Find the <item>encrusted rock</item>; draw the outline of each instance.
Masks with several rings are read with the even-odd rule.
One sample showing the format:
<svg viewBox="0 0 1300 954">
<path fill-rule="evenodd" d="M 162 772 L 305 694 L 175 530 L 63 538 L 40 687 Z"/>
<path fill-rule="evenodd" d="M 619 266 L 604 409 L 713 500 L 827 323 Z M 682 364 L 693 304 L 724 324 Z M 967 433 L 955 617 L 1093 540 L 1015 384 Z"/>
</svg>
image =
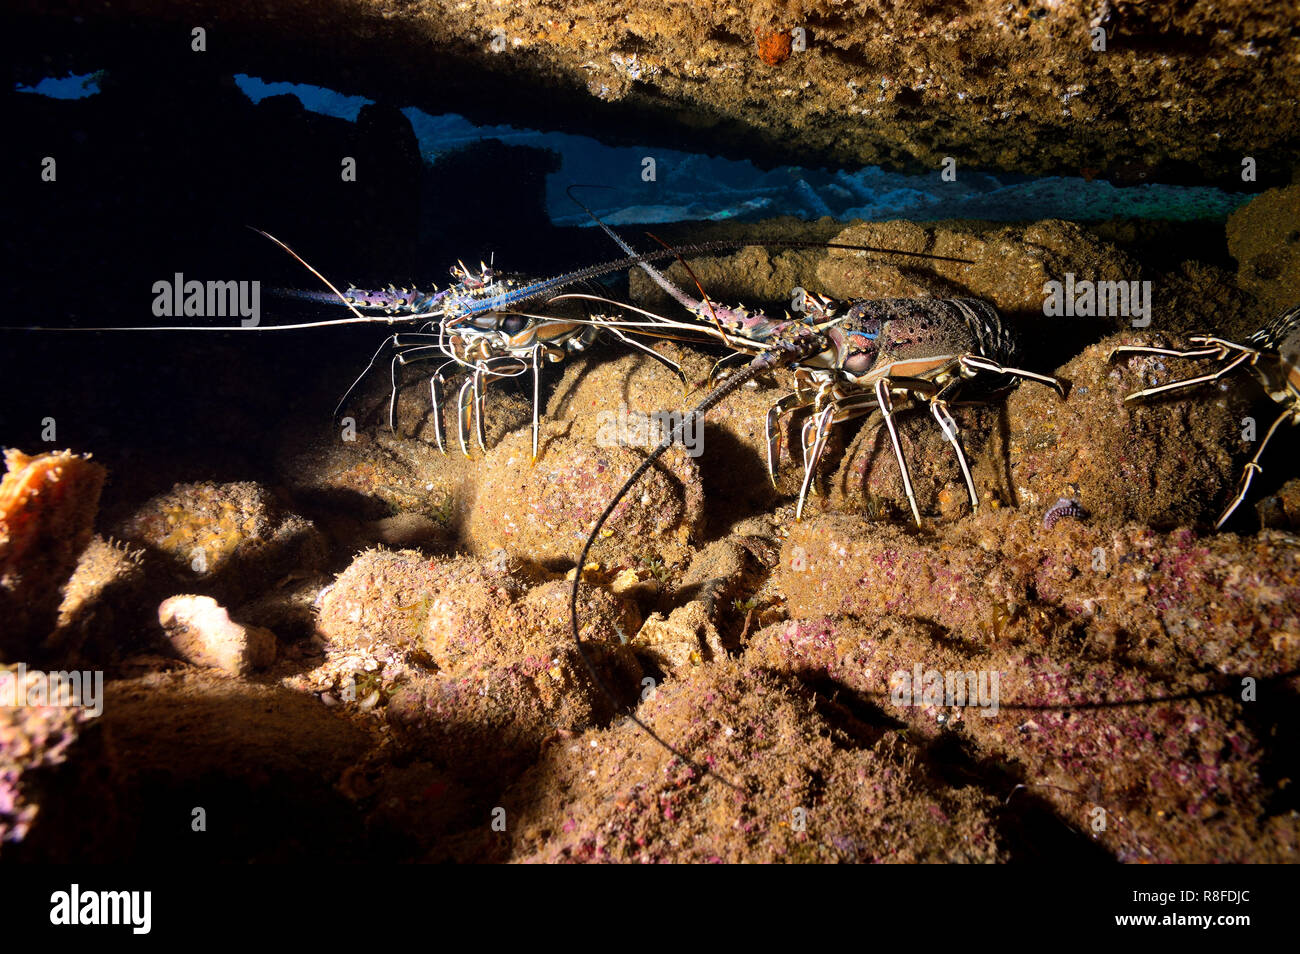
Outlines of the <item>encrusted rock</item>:
<svg viewBox="0 0 1300 954">
<path fill-rule="evenodd" d="M 232 603 L 245 599 L 291 573 L 322 567 L 328 550 L 323 536 L 309 520 L 285 511 L 268 488 L 252 482 L 178 484 L 169 492 L 149 500 L 117 528 L 120 538 L 165 553 L 182 580 L 202 583 L 205 589 Z"/>
<path fill-rule="evenodd" d="M 1300 184 L 1266 191 L 1238 210 L 1230 217 L 1227 227 L 1229 250 L 1238 263 L 1237 281 L 1240 286 L 1256 295 L 1262 313 L 1259 317 L 1258 325 L 1300 301 L 1300 204 Z"/>
<path fill-rule="evenodd" d="M 531 462 L 531 438 L 527 430 L 513 433 L 491 449 L 483 463 L 475 500 L 464 522 L 464 542 L 474 552 L 485 555 L 499 548 L 545 565 L 573 563 L 595 521 L 645 455 L 639 450 L 556 437 L 543 441 L 538 461 Z M 703 498 L 696 464 L 679 448 L 672 448 L 638 482 L 613 512 L 592 549 L 592 558 L 605 561 L 615 553 L 628 553 L 669 563 L 679 562 L 688 550 L 688 541 L 702 529 Z"/>
<path fill-rule="evenodd" d="M 1123 861 L 1169 862 L 1177 859 L 1211 861 L 1258 859 L 1272 851 L 1268 830 L 1258 825 L 1265 799 L 1260 770 L 1263 748 L 1250 729 L 1232 684 L 1222 693 L 1210 678 L 1170 685 L 1141 671 L 1093 660 L 1084 668 L 1073 661 L 1026 649 L 986 652 L 936 637 L 929 626 L 887 617 L 870 624 L 847 618 L 809 618 L 769 627 L 756 635 L 748 657 L 754 664 L 836 680 L 925 738 L 956 729 L 974 742 L 986 764 L 1011 765 L 1026 797 L 1046 800 L 1064 823 L 1098 840 Z"/>
<path fill-rule="evenodd" d="M 1074 498 L 1100 522 L 1140 521 L 1162 528 L 1215 520 L 1236 487 L 1240 460 L 1251 448 L 1242 438 L 1241 418 L 1251 409 L 1252 385 L 1240 375 L 1150 400 L 1126 402 L 1124 397 L 1139 390 L 1205 372 L 1203 363 L 1159 356 L 1120 355 L 1111 361 L 1111 351 L 1122 344 L 1184 346 L 1182 338 L 1130 332 L 1112 336 L 1086 349 L 1056 373 L 1072 385 L 1065 401 L 1050 390 L 1025 384 L 1007 399 L 1008 459 L 1016 503 L 1044 510 L 1061 497 Z"/>
<path fill-rule="evenodd" d="M 62 587 L 75 568 L 80 554 L 92 537 L 92 527 L 106 473 L 102 467 L 68 451 L 29 456 L 11 448 L 5 451 L 6 474 L 0 482 L 0 624 L 0 660 L 30 658 L 40 642 L 55 628 Z"/>
<path fill-rule="evenodd" d="M 79 698 L 52 698 L 52 674 L 18 667 L 0 667 L 0 859 L 15 861 L 67 862 L 77 860 L 106 861 L 105 847 L 113 842 L 112 828 L 120 805 L 112 772 L 112 760 L 96 718 L 105 701 L 84 694 Z M 88 791 L 94 791 L 95 812 L 88 812 L 82 800 Z"/>
<path fill-rule="evenodd" d="M 500 801 L 512 821 L 508 828 L 513 859 L 530 861 L 721 862 L 756 861 L 994 861 L 1005 856 L 994 822 L 995 800 L 968 787 L 955 788 L 933 781 L 891 738 L 848 746 L 789 681 L 757 668 L 722 660 L 667 681 L 646 695 L 637 713 L 653 730 L 692 759 L 695 767 L 684 763 L 631 722 L 557 741 Z M 700 776 L 700 769 L 709 769 L 736 788 Z"/>
</svg>

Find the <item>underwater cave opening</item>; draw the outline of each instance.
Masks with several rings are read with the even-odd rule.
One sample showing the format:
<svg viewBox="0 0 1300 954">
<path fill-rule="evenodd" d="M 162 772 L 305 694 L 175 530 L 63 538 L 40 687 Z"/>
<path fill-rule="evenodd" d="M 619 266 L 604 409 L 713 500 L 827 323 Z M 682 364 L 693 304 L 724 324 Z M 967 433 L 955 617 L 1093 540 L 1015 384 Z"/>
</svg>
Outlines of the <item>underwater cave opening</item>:
<svg viewBox="0 0 1300 954">
<path fill-rule="evenodd" d="M 785 215 L 807 218 L 929 221 L 964 218 L 1006 222 L 1056 218 L 1091 223 L 1120 218 L 1173 221 L 1222 221 L 1253 195 L 1209 186 L 1145 182 L 1124 186 L 1100 179 L 1052 175 L 1037 177 L 954 167 L 921 173 L 899 172 L 875 166 L 852 169 L 827 169 L 785 165 L 765 170 L 754 163 L 697 152 L 650 147 L 611 146 L 589 136 L 502 125 L 479 125 L 454 112 L 434 116 L 414 106 L 400 109 L 411 125 L 425 163 L 486 139 L 547 151 L 558 156 L 558 167 L 546 177 L 546 211 L 555 227 L 595 225 L 567 197 L 564 190 L 573 183 L 600 183 L 601 189 L 588 195 L 593 210 L 611 225 L 638 225 L 690 221 L 754 221 Z M 272 96 L 294 95 L 307 111 L 353 123 L 373 100 L 313 85 L 235 74 L 234 83 L 255 104 Z M 100 92 L 101 72 L 47 78 L 33 85 L 15 85 L 15 91 L 63 99 L 85 98 Z"/>
</svg>

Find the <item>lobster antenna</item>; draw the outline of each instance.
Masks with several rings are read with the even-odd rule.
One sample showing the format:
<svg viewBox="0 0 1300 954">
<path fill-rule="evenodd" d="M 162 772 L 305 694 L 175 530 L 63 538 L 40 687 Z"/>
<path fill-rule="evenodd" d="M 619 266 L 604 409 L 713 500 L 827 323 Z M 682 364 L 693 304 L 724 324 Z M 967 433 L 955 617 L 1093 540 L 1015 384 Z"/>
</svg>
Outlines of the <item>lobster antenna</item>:
<svg viewBox="0 0 1300 954">
<path fill-rule="evenodd" d="M 517 301 L 539 296 L 550 290 L 653 261 L 664 260 L 684 255 L 731 250 L 752 246 L 818 249 L 836 249 L 912 256 L 964 264 L 974 264 L 973 260 L 922 253 L 847 244 L 777 240 L 758 242 L 742 240 L 712 240 L 644 254 L 632 254 L 620 259 L 584 268 L 483 303 L 495 310 Z M 63 332 L 171 331 L 182 332 L 264 332 L 302 330 L 361 324 L 397 324 L 444 317 L 442 313 L 434 311 L 407 315 L 366 315 L 360 312 L 329 282 L 285 243 L 262 230 L 249 226 L 251 230 L 263 235 L 282 247 L 328 286 L 335 294 L 324 299 L 333 304 L 335 297 L 353 313 L 353 317 L 280 325 L 203 326 L 199 325 L 164 326 L 115 326 L 75 327 L 27 326 L 0 330 Z M 312 294 L 298 290 L 289 290 L 289 294 L 299 297 Z"/>
<path fill-rule="evenodd" d="M 748 381 L 774 366 L 799 361 L 825 348 L 828 342 L 822 334 L 809 334 L 780 351 L 765 352 L 721 382 L 686 416 L 681 419 L 631 474 L 599 517 L 588 536 L 578 558 L 570 599 L 571 634 L 581 660 L 598 687 L 617 712 L 619 703 L 602 679 L 587 654 L 581 639 L 577 613 L 578 594 L 582 579 L 582 572 L 596 537 L 617 506 L 637 482 L 679 438 L 687 420 L 697 415 L 701 417 Z M 662 737 L 633 712 L 627 716 L 658 744 L 702 775 L 711 776 L 736 791 L 743 791 L 738 785 L 709 768 L 696 762 Z"/>
<path fill-rule="evenodd" d="M 712 304 L 702 284 L 682 255 L 677 253 L 676 258 L 682 265 L 697 288 L 713 322 L 724 343 L 729 347 L 734 347 L 727 333 L 723 328 L 717 316 Z M 647 232 L 646 234 L 665 248 L 671 250 L 671 246 L 653 233 Z"/>
<path fill-rule="evenodd" d="M 658 259 L 660 252 L 644 256 L 640 255 L 592 210 L 572 193 L 574 189 L 610 189 L 614 187 L 595 184 L 572 184 L 566 188 L 566 195 L 588 215 L 633 260 L 670 294 L 681 302 L 681 293 L 660 273 L 645 264 Z M 977 264 L 974 260 L 923 252 L 919 252 L 862 245 L 775 240 L 770 242 L 748 242 L 738 246 L 764 245 L 771 247 L 812 248 L 831 248 L 897 255 L 963 264 Z M 725 241 L 712 241 L 690 246 L 681 246 L 681 251 L 690 252 L 737 246 Z"/>
<path fill-rule="evenodd" d="M 438 316 L 433 312 L 420 315 L 406 315 L 396 320 L 393 316 L 370 316 L 362 314 L 335 285 L 284 242 L 271 234 L 252 226 L 246 226 L 251 230 L 265 237 L 281 247 L 330 289 L 334 296 L 351 311 L 354 317 L 283 325 L 195 326 L 141 326 L 119 327 L 63 327 L 59 328 L 39 327 L 29 327 L 22 330 L 33 331 L 64 331 L 68 332 L 89 331 L 97 332 L 112 331 L 167 331 L 228 332 L 247 331 L 258 332 L 309 329 L 356 324 L 393 323 L 397 320 L 405 322 Z"/>
</svg>

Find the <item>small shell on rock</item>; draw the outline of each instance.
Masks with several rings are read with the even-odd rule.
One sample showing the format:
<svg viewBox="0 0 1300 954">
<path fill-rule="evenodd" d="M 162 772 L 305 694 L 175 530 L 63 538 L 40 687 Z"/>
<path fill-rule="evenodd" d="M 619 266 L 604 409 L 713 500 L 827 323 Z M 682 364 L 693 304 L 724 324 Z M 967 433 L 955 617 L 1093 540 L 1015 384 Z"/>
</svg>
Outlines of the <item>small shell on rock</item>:
<svg viewBox="0 0 1300 954">
<path fill-rule="evenodd" d="M 1065 518 L 1079 520 L 1085 519 L 1089 515 L 1077 499 L 1070 498 L 1060 498 L 1053 506 L 1048 509 L 1043 518 L 1044 529 L 1051 530 L 1059 520 Z"/>
<path fill-rule="evenodd" d="M 263 627 L 242 625 L 230 619 L 227 610 L 210 597 L 198 595 L 179 595 L 167 599 L 159 606 L 158 618 L 176 652 L 183 658 L 196 665 L 221 669 L 234 675 L 246 675 L 254 669 L 264 668 L 273 662 L 276 654 L 276 638 L 271 631 Z"/>
</svg>

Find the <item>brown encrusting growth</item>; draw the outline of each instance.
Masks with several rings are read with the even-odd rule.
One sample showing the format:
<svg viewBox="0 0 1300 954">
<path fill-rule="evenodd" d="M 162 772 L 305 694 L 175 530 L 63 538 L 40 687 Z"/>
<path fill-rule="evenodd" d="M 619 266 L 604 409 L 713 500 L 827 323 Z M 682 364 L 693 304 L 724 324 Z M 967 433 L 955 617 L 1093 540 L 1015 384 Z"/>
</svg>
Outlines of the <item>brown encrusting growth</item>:
<svg viewBox="0 0 1300 954">
<path fill-rule="evenodd" d="M 479 469 L 476 497 L 463 523 L 465 545 L 480 555 L 501 548 L 544 565 L 576 560 L 589 527 L 641 459 L 633 449 L 556 436 L 546 441 L 541 458 L 532 464 L 529 433 L 517 432 L 489 451 Z M 653 470 L 619 508 L 608 539 L 600 541 L 592 556 L 599 558 L 608 554 L 618 542 L 622 549 L 644 553 L 644 561 L 680 562 L 690 541 L 702 528 L 702 496 L 697 469 L 689 456 L 678 450 L 665 455 L 662 467 Z"/>
<path fill-rule="evenodd" d="M 834 724 L 843 712 L 818 713 L 811 694 L 796 682 L 734 660 L 722 660 L 653 691 L 638 711 L 652 728 L 681 745 L 692 759 L 736 787 L 701 779 L 698 771 L 681 763 L 630 722 L 559 743 L 501 799 L 515 819 L 508 837 L 497 840 L 498 857 L 524 862 L 661 862 L 726 863 L 749 862 L 993 862 L 1007 858 L 996 826 L 997 802 L 973 787 L 944 784 L 914 762 L 915 754 L 891 732 L 856 739 Z M 491 851 L 493 840 L 483 837 L 480 850 Z"/>
<path fill-rule="evenodd" d="M 883 0 L 763 0 L 749 4 L 668 0 L 630 5 L 598 0 L 503 4 L 494 0 L 365 0 L 361 2 L 177 2 L 142 0 L 129 6 L 131 25 L 144 16 L 171 31 L 202 22 L 226 40 L 208 56 L 230 56 L 241 71 L 419 106 L 433 115 L 453 110 L 490 123 L 533 126 L 539 113 L 563 130 L 586 134 L 595 116 L 605 137 L 645 146 L 648 135 L 664 145 L 691 129 L 708 151 L 771 162 L 820 166 L 887 165 L 938 170 L 945 156 L 958 156 L 962 168 L 1107 177 L 1124 185 L 1180 177 L 1241 183 L 1242 157 L 1255 158 L 1260 182 L 1283 177 L 1292 165 L 1300 122 L 1300 80 L 1293 66 L 1300 47 L 1290 6 L 1246 0 L 1165 4 L 1078 0 L 1044 3 L 977 0 L 957 5 Z M 117 6 L 89 11 L 81 3 L 23 3 L 37 30 L 72 10 L 82 18 L 84 72 L 103 68 L 108 56 L 138 57 L 157 48 L 123 28 L 127 16 Z M 803 30 L 801 49 L 792 50 L 790 30 Z"/>
<path fill-rule="evenodd" d="M 1214 693 L 1212 679 L 1184 679 L 1174 684 L 1097 659 L 1085 664 L 1024 646 L 984 648 L 945 640 L 929 626 L 868 618 L 811 617 L 771 627 L 756 635 L 747 656 L 774 668 L 836 681 L 887 717 L 903 720 L 909 735 L 932 742 L 946 734 L 974 747 L 977 764 L 992 775 L 1001 773 L 1026 789 L 1021 797 L 1046 802 L 1063 822 L 1088 831 L 1120 861 L 1187 862 L 1286 860 L 1271 844 L 1258 768 L 1264 749 L 1248 728 L 1242 708 L 1227 692 Z M 913 674 L 942 673 L 946 693 L 949 674 L 960 674 L 967 702 L 952 707 L 940 693 L 928 699 Z M 997 675 L 997 706 L 977 704 L 968 673 Z"/>
</svg>

